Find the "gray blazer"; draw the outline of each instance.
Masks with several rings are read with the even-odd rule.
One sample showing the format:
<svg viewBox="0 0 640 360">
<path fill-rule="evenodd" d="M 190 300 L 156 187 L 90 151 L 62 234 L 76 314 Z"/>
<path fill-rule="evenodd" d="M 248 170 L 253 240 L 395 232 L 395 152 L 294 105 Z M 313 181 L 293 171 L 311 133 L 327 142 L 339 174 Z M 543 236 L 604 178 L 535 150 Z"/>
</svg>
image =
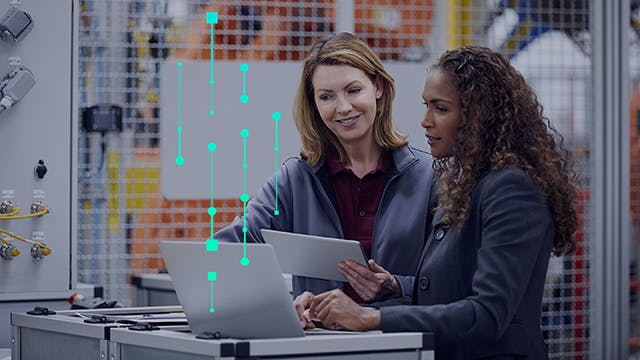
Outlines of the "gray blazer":
<svg viewBox="0 0 640 360">
<path fill-rule="evenodd" d="M 546 347 L 540 327 L 543 289 L 554 236 L 554 221 L 550 207 L 530 177 L 522 169 L 509 168 L 490 173 L 481 179 L 472 193 L 469 218 L 463 225 L 447 229 L 441 222 L 443 215 L 442 211 L 436 212 L 414 283 L 413 305 L 381 307 L 382 331 L 417 331 L 434 333 L 436 359 L 526 358 L 535 359 L 547 359 Z"/>
<path fill-rule="evenodd" d="M 425 152 L 406 146 L 392 152 L 393 166 L 387 179 L 376 216 L 373 233 L 371 256 L 377 263 L 396 275 L 405 295 L 410 297 L 412 292 L 412 276 L 417 268 L 420 254 L 423 246 L 428 202 L 433 173 L 431 157 Z M 262 228 L 330 237 L 343 238 L 343 231 L 337 210 L 334 192 L 324 158 L 313 167 L 309 167 L 305 161 L 297 157 L 291 157 L 284 162 L 278 173 L 278 216 L 274 216 L 275 204 L 275 175 L 268 180 L 247 206 L 247 242 L 264 242 L 260 232 Z M 293 291 L 295 296 L 307 290 L 315 294 L 342 287 L 344 283 L 296 276 L 293 280 Z M 242 217 L 237 217 L 229 226 L 216 233 L 214 237 L 222 241 L 243 242 Z"/>
</svg>

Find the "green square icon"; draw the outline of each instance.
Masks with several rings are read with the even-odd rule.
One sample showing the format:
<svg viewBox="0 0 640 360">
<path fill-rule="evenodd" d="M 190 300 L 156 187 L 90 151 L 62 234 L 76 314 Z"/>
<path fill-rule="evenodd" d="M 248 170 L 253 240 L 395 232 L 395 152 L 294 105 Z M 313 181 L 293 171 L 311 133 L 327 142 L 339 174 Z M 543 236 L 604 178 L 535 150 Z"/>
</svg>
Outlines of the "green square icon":
<svg viewBox="0 0 640 360">
<path fill-rule="evenodd" d="M 215 272 L 208 272 L 208 281 L 216 281 L 217 277 L 217 273 Z"/>
<path fill-rule="evenodd" d="M 218 13 L 216 12 L 207 12 L 206 15 L 206 23 L 209 24 L 217 24 L 218 22 Z"/>
<path fill-rule="evenodd" d="M 206 240 L 206 251 L 218 251 L 218 240 L 213 239 L 210 239 Z"/>
</svg>

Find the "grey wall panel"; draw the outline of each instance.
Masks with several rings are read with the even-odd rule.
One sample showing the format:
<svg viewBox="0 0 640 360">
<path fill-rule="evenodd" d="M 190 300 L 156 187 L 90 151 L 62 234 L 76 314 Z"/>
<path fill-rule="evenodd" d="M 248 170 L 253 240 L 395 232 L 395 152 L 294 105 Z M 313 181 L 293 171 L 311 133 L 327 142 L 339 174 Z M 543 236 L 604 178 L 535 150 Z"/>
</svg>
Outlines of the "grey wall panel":
<svg viewBox="0 0 640 360">
<path fill-rule="evenodd" d="M 22 210 L 20 214 L 29 214 L 30 204 L 39 199 L 52 209 L 50 213 L 39 218 L 15 220 L 0 220 L 0 227 L 31 240 L 35 234 L 52 249 L 52 253 L 39 261 L 30 256 L 30 245 L 8 238 L 21 251 L 21 255 L 9 261 L 0 258 L 0 289 L 5 294 L 10 293 L 66 290 L 74 286 L 71 281 L 72 207 L 72 175 L 75 171 L 75 166 L 72 162 L 73 140 L 73 121 L 72 103 L 74 82 L 72 73 L 73 55 L 72 51 L 73 1 L 1 0 L 0 5 L 0 14 L 4 14 L 11 6 L 17 6 L 31 15 L 35 23 L 30 33 L 20 42 L 13 44 L 0 41 L 0 78 L 4 77 L 11 67 L 9 60 L 19 58 L 21 64 L 32 70 L 37 83 L 20 103 L 0 114 L 0 200 L 11 200 Z M 34 175 L 34 166 L 42 159 L 49 170 L 42 180 Z"/>
<path fill-rule="evenodd" d="M 214 115 L 210 117 L 209 61 L 184 61 L 179 77 L 177 61 L 167 61 L 161 67 L 161 125 L 161 189 L 163 196 L 172 199 L 201 199 L 210 197 L 210 164 L 208 143 L 213 142 L 217 145 L 214 155 L 214 194 L 216 198 L 239 198 L 243 191 L 243 142 L 240 132 L 244 127 L 250 131 L 247 140 L 247 194 L 253 195 L 267 178 L 273 175 L 276 169 L 275 136 L 275 123 L 272 117 L 273 112 L 281 112 L 278 131 L 279 163 L 291 156 L 299 154 L 300 140 L 292 114 L 292 107 L 302 68 L 302 62 L 250 62 L 247 74 L 247 103 L 240 103 L 240 97 L 243 93 L 243 80 L 239 62 L 215 60 Z M 393 118 L 396 125 L 403 134 L 407 135 L 411 145 L 423 149 L 427 149 L 423 128 L 419 125 L 425 112 L 420 96 L 426 76 L 426 64 L 387 63 L 385 68 L 395 78 L 396 96 L 393 106 Z M 181 167 L 176 164 L 178 144 L 178 115 L 182 123 L 181 152 L 185 162 Z"/>
</svg>

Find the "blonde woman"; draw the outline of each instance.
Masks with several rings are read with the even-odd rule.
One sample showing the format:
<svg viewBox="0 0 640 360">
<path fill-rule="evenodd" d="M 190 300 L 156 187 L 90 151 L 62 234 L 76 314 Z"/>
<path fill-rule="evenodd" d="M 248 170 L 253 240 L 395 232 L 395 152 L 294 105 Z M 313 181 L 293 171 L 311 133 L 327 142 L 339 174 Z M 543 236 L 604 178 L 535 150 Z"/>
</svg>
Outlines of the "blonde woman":
<svg viewBox="0 0 640 360">
<path fill-rule="evenodd" d="M 357 303 L 367 303 L 392 296 L 410 299 L 412 292 L 410 275 L 415 271 L 423 244 L 432 176 L 432 161 L 428 154 L 410 147 L 391 121 L 392 105 L 395 93 L 394 81 L 373 51 L 361 40 L 349 33 L 340 33 L 319 41 L 313 45 L 305 60 L 293 110 L 302 145 L 300 156 L 288 158 L 278 172 L 278 216 L 274 215 L 276 196 L 275 175 L 264 184 L 259 192 L 249 203 L 247 211 L 247 240 L 254 242 L 264 242 L 259 231 L 264 228 L 306 234 L 359 240 L 370 260 L 368 266 L 359 266 L 362 275 L 346 284 L 338 282 L 294 276 L 293 291 L 296 296 L 305 291 L 319 293 L 339 288 Z M 242 219 L 237 217 L 232 224 L 215 235 L 220 241 L 243 241 Z"/>
</svg>

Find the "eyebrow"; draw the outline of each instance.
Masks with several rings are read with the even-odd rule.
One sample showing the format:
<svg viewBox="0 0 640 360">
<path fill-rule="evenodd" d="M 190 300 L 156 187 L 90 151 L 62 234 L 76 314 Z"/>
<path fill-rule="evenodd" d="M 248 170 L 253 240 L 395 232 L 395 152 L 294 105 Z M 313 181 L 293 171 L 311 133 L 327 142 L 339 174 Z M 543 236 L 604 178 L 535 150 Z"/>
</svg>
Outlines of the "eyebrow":
<svg viewBox="0 0 640 360">
<path fill-rule="evenodd" d="M 360 80 L 354 80 L 352 81 L 343 87 L 343 89 L 345 89 L 351 86 L 355 83 L 360 83 Z M 324 89 L 319 89 L 315 90 L 316 93 L 321 91 L 332 92 L 333 92 L 332 90 Z"/>
<path fill-rule="evenodd" d="M 450 104 L 454 102 L 447 100 L 439 98 L 435 98 L 430 100 L 432 101 L 427 101 L 423 96 L 422 98 L 424 102 L 436 103 L 441 102 L 442 102 Z"/>
</svg>

